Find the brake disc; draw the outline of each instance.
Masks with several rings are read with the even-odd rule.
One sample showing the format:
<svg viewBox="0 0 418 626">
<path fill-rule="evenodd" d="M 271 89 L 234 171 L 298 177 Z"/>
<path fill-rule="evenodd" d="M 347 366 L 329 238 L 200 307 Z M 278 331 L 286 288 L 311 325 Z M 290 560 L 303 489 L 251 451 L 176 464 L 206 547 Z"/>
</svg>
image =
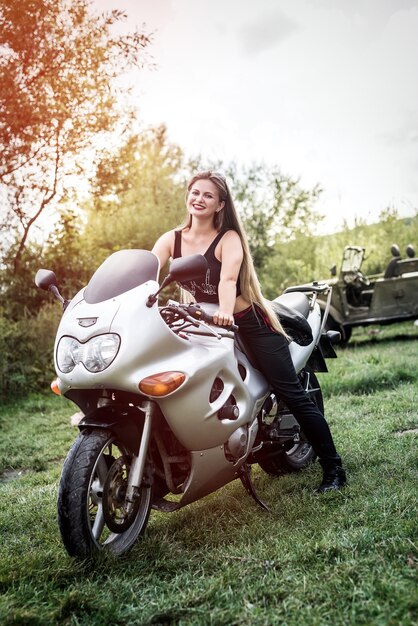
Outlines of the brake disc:
<svg viewBox="0 0 418 626">
<path fill-rule="evenodd" d="M 120 534 L 124 532 L 131 526 L 135 519 L 139 509 L 140 499 L 139 494 L 135 499 L 133 503 L 127 502 L 126 497 L 130 465 L 125 456 L 121 456 L 112 464 L 107 475 L 103 488 L 102 504 L 104 520 L 107 526 L 112 532 Z"/>
</svg>

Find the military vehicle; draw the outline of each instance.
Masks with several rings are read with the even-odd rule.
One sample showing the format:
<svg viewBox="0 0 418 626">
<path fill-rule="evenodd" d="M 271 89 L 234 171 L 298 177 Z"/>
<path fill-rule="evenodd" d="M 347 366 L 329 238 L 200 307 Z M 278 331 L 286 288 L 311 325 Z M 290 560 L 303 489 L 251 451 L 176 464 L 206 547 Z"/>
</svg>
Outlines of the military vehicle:
<svg viewBox="0 0 418 626">
<path fill-rule="evenodd" d="M 331 273 L 335 277 L 327 281 L 333 288 L 329 314 L 326 326 L 327 330 L 338 330 L 341 334 L 341 344 L 349 342 L 353 327 L 360 326 L 389 324 L 418 318 L 418 260 L 412 245 L 408 245 L 406 249 L 406 258 L 402 258 L 399 247 L 394 243 L 391 248 L 392 257 L 384 273 L 366 276 L 361 270 L 365 252 L 365 247 L 347 246 L 344 250 L 340 271 L 338 277 L 336 265 L 331 268 Z M 318 296 L 321 309 L 325 311 L 326 301 Z"/>
</svg>

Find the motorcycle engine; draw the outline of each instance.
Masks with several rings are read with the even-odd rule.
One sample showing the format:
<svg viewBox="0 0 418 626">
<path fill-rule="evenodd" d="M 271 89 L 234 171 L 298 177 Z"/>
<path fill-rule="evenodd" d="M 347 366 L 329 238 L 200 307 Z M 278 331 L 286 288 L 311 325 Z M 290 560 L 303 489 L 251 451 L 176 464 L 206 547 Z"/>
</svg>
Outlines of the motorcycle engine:
<svg viewBox="0 0 418 626">
<path fill-rule="evenodd" d="M 235 460 L 241 457 L 245 452 L 247 448 L 248 438 L 248 432 L 247 428 L 243 427 L 239 427 L 230 437 L 227 442 L 225 452 L 226 456 L 231 460 Z"/>
</svg>

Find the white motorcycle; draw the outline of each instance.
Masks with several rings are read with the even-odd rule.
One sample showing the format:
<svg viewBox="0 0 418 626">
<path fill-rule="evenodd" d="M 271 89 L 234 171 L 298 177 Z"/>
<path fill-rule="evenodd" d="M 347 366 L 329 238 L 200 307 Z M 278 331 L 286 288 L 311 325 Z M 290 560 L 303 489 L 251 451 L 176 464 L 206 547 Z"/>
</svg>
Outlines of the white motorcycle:
<svg viewBox="0 0 418 626">
<path fill-rule="evenodd" d="M 255 368 L 235 326 L 227 328 L 212 324 L 213 304 L 183 304 L 171 301 L 158 307 L 158 294 L 168 283 L 195 279 L 205 274 L 207 265 L 204 256 L 197 255 L 176 259 L 171 263 L 170 273 L 159 287 L 159 260 L 149 251 L 132 249 L 115 252 L 98 268 L 88 284 L 69 303 L 60 296 L 54 272 L 39 269 L 35 281 L 38 287 L 51 291 L 64 304 L 64 313 L 58 329 L 55 344 L 56 392 L 72 400 L 85 415 L 78 425 L 80 432 L 65 461 L 59 486 L 58 519 L 64 546 L 71 556 L 88 557 L 104 548 L 120 555 L 130 549 L 145 530 L 151 509 L 172 512 L 201 498 L 237 478 L 261 506 L 267 508 L 255 491 L 250 474 L 251 464 L 257 463 L 269 474 L 276 475 L 304 468 L 312 462 L 315 455 L 294 417 L 273 393 L 262 374 Z M 327 312 L 322 316 L 316 299 L 318 293 L 327 293 L 330 302 L 331 290 L 327 284 L 313 284 L 290 288 L 273 303 L 284 326 L 294 339 L 290 345 L 293 362 L 303 384 L 315 403 L 323 410 L 322 394 L 314 371 L 327 371 L 324 357 L 336 357 L 332 344 L 339 340 L 339 332 L 324 332 Z"/>
</svg>

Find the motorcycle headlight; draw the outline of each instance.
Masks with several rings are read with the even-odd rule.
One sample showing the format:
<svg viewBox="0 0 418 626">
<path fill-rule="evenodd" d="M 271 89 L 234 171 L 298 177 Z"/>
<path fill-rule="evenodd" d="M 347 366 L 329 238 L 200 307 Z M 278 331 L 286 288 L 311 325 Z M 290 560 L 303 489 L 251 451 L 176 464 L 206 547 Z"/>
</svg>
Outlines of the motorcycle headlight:
<svg viewBox="0 0 418 626">
<path fill-rule="evenodd" d="M 95 337 L 85 344 L 85 348 L 82 361 L 87 370 L 91 372 L 97 372 L 102 371 L 110 365 L 116 356 L 119 349 L 120 339 L 118 335 L 114 334 L 108 334 Z"/>
<path fill-rule="evenodd" d="M 68 373 L 72 371 L 77 363 L 80 361 L 80 350 L 82 346 L 75 338 L 67 336 L 63 336 L 58 344 L 57 353 L 57 365 L 61 372 Z"/>
<path fill-rule="evenodd" d="M 107 368 L 114 360 L 118 352 L 120 345 L 120 337 L 115 334 L 106 334 L 93 337 L 85 343 L 80 343 L 77 339 L 67 336 L 62 337 L 57 348 L 57 363 L 58 369 L 64 373 L 70 373 L 78 363 L 82 363 L 87 370 L 91 372 L 100 372 Z"/>
</svg>

